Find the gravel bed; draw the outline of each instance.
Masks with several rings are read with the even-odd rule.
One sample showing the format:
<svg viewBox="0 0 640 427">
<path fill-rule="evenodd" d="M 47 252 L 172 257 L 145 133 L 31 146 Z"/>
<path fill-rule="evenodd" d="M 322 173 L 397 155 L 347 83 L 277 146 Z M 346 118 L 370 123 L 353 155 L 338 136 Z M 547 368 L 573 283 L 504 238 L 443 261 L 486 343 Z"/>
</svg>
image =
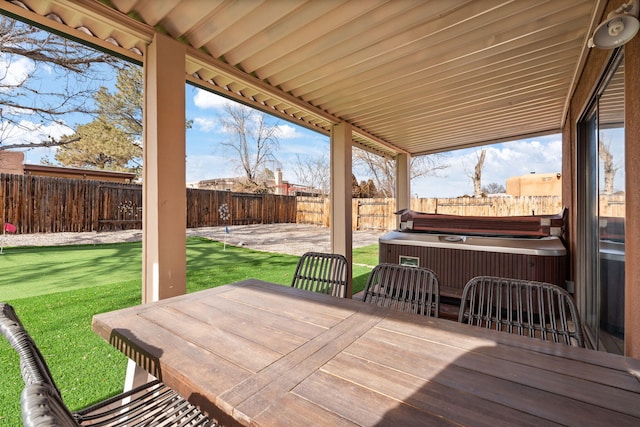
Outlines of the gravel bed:
<svg viewBox="0 0 640 427">
<path fill-rule="evenodd" d="M 311 225 L 297 224 L 256 224 L 248 225 L 228 226 L 229 232 L 225 233 L 225 227 L 206 227 L 187 230 L 187 236 L 199 236 L 226 243 L 230 245 L 246 247 L 257 250 L 300 255 L 309 251 L 330 252 L 330 228 Z M 142 230 L 125 230 L 110 232 L 47 233 L 35 234 L 10 234 L 0 235 L 0 246 L 6 247 L 37 246 L 49 246 L 110 243 L 142 241 Z M 375 244 L 386 231 L 354 231 L 352 240 L 354 248 Z"/>
</svg>

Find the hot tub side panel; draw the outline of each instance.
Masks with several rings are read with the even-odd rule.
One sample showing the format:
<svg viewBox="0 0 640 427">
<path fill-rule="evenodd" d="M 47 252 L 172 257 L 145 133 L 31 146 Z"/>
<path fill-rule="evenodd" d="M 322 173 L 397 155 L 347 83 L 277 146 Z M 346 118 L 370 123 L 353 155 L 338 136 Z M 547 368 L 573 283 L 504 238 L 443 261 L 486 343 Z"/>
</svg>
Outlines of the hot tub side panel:
<svg viewBox="0 0 640 427">
<path fill-rule="evenodd" d="M 420 266 L 430 268 L 438 275 L 441 286 L 441 295 L 451 297 L 460 298 L 465 284 L 473 277 L 483 275 L 489 275 L 547 282 L 566 288 L 567 266 L 567 255 L 555 256 L 519 254 L 483 251 L 463 250 L 448 248 L 394 244 L 381 241 L 379 247 L 379 262 L 399 263 L 400 256 L 418 257 Z"/>
</svg>

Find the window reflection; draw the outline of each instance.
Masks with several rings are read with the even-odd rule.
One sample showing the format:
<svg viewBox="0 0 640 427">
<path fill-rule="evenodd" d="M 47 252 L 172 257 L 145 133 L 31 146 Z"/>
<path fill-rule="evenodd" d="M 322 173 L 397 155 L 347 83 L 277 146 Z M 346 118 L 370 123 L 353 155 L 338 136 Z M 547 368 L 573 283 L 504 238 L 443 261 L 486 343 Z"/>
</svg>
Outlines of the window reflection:
<svg viewBox="0 0 640 427">
<path fill-rule="evenodd" d="M 625 223 L 625 168 L 624 107 L 624 64 L 621 56 L 619 61 L 613 63 L 612 72 L 604 88 L 598 91 L 599 97 L 581 124 L 582 134 L 579 145 L 578 168 L 584 180 L 579 186 L 579 205 L 581 212 L 579 223 L 580 236 L 578 262 L 582 267 L 585 290 L 584 294 L 583 317 L 593 344 L 597 349 L 622 354 L 624 350 Z"/>
</svg>

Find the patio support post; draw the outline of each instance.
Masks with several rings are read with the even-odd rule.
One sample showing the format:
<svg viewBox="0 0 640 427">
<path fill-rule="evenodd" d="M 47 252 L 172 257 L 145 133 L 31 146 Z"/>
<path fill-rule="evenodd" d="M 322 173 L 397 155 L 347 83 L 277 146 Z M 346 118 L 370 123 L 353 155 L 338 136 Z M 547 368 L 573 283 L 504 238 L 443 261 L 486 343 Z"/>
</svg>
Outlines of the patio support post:
<svg viewBox="0 0 640 427">
<path fill-rule="evenodd" d="M 640 73 L 640 36 L 636 36 L 624 46 L 625 79 L 624 83 L 625 97 L 625 168 L 627 172 L 625 176 L 626 199 L 625 230 L 625 355 L 633 358 L 640 359 L 640 256 L 640 217 L 638 213 L 640 206 L 640 175 L 636 172 L 640 163 L 640 102 L 640 81 L 638 77 Z"/>
<path fill-rule="evenodd" d="M 151 44 L 147 48 L 144 67 L 143 170 L 143 236 L 142 259 L 142 302 L 146 303 L 186 293 L 186 185 L 185 162 L 185 80 L 184 76 L 185 50 L 184 45 L 156 32 Z M 133 361 L 129 360 L 123 389 L 128 390 L 148 382 L 150 375 Z"/>
<path fill-rule="evenodd" d="M 395 163 L 396 163 L 395 172 L 395 191 L 396 211 L 407 208 L 411 208 L 410 201 L 411 194 L 410 179 L 410 171 L 411 157 L 409 154 L 401 153 L 396 156 Z M 396 216 L 396 228 L 399 229 L 400 223 L 400 216 Z"/>
<path fill-rule="evenodd" d="M 331 193 L 330 231 L 332 252 L 344 255 L 351 264 L 352 262 L 352 129 L 349 123 L 343 122 L 333 126 L 331 133 L 330 155 Z M 347 298 L 351 298 L 353 293 L 352 278 L 348 276 L 348 281 L 346 293 Z"/>
<path fill-rule="evenodd" d="M 154 37 L 146 52 L 144 72 L 144 127 L 143 206 L 143 302 L 150 302 L 186 293 L 186 185 L 185 162 L 185 45 L 159 33 L 155 33 Z"/>
</svg>

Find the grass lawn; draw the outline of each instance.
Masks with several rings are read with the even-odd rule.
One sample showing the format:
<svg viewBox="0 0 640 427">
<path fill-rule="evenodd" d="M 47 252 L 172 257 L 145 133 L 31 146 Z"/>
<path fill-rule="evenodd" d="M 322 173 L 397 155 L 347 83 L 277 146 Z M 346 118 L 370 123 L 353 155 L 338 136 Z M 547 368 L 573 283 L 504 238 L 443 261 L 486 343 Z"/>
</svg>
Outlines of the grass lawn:
<svg viewBox="0 0 640 427">
<path fill-rule="evenodd" d="M 5 248 L 5 254 L 0 256 L 0 299 L 13 305 L 24 324 L 37 343 L 48 363 L 67 404 L 73 411 L 121 391 L 126 367 L 126 358 L 91 331 L 92 315 L 138 304 L 141 300 L 141 242 L 128 243 L 49 247 Z M 289 285 L 299 256 L 262 252 L 227 245 L 226 251 L 221 243 L 202 238 L 187 238 L 187 293 L 250 278 L 257 278 L 285 285 Z M 4 339 L 0 339 L 0 426 L 21 426 L 19 396 L 23 387 L 17 354 Z M 364 288 L 369 271 L 378 261 L 378 244 L 354 250 L 354 293 Z"/>
</svg>

